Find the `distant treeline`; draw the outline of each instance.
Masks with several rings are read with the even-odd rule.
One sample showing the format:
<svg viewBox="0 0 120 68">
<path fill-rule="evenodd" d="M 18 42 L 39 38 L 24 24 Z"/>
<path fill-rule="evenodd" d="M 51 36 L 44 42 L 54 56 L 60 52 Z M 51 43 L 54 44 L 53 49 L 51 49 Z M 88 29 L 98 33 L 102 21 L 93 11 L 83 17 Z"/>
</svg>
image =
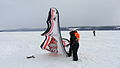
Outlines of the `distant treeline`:
<svg viewBox="0 0 120 68">
<path fill-rule="evenodd" d="M 60 31 L 68 31 L 73 28 L 74 28 L 80 31 L 91 30 L 120 30 L 120 26 L 79 26 L 75 27 L 63 27 L 59 28 L 62 30 Z M 12 29 L 0 30 L 0 32 L 12 32 L 25 31 L 44 31 L 48 28 L 39 28 L 33 29 L 29 28 L 25 28 L 23 29 Z"/>
<path fill-rule="evenodd" d="M 120 26 L 81 26 L 79 27 L 67 27 L 70 28 L 77 28 L 77 30 L 120 30 Z"/>
</svg>

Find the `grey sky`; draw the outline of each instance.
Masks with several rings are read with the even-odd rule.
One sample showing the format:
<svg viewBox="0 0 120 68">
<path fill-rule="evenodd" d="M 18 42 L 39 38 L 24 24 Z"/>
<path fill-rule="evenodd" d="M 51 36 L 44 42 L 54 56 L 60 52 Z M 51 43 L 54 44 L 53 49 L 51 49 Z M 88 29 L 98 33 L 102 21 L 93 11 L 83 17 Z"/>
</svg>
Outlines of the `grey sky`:
<svg viewBox="0 0 120 68">
<path fill-rule="evenodd" d="M 71 26 L 87 26 L 91 25 L 92 26 L 96 25 L 98 26 L 115 25 L 120 25 L 120 0 L 0 0 L 0 29 L 5 29 L 22 28 L 40 28 L 47 27 L 46 22 L 47 17 L 48 13 L 50 7 L 55 7 L 59 10 L 60 16 L 60 21 L 61 27 L 66 26 L 66 27 Z"/>
</svg>

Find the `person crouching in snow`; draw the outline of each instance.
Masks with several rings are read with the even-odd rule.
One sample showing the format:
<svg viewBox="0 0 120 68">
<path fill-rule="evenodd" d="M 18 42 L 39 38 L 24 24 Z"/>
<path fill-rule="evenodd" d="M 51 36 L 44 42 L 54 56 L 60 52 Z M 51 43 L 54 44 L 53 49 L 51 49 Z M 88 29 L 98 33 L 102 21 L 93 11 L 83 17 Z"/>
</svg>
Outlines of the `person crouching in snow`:
<svg viewBox="0 0 120 68">
<path fill-rule="evenodd" d="M 76 31 L 71 31 L 70 34 L 70 46 L 68 56 L 69 58 L 73 53 L 73 61 L 78 61 L 78 55 L 77 54 L 79 46 L 79 41 L 80 36 L 78 32 Z M 77 38 L 78 36 L 79 38 Z"/>
</svg>

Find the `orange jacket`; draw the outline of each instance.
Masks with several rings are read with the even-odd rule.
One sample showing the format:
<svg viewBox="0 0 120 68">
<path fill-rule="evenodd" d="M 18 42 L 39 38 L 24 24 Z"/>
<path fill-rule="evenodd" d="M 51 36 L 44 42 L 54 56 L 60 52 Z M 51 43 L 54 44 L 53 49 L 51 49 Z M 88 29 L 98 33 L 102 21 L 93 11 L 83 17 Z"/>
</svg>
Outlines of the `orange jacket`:
<svg viewBox="0 0 120 68">
<path fill-rule="evenodd" d="M 75 32 L 75 35 L 78 40 L 79 43 L 80 40 L 80 34 L 77 32 Z"/>
</svg>

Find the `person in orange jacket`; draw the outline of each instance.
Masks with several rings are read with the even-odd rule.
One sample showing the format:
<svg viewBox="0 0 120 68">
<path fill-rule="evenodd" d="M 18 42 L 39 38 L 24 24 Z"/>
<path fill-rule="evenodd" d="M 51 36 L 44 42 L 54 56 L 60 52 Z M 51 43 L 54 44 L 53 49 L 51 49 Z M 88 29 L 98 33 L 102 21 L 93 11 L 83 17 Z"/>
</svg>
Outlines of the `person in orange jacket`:
<svg viewBox="0 0 120 68">
<path fill-rule="evenodd" d="M 70 46 L 68 56 L 69 58 L 73 53 L 73 61 L 78 61 L 78 55 L 77 54 L 79 46 L 80 34 L 75 30 L 76 31 L 71 31 L 70 34 Z"/>
<path fill-rule="evenodd" d="M 74 33 L 75 31 L 75 35 L 79 43 L 80 39 L 80 35 L 75 29 Z"/>
</svg>

